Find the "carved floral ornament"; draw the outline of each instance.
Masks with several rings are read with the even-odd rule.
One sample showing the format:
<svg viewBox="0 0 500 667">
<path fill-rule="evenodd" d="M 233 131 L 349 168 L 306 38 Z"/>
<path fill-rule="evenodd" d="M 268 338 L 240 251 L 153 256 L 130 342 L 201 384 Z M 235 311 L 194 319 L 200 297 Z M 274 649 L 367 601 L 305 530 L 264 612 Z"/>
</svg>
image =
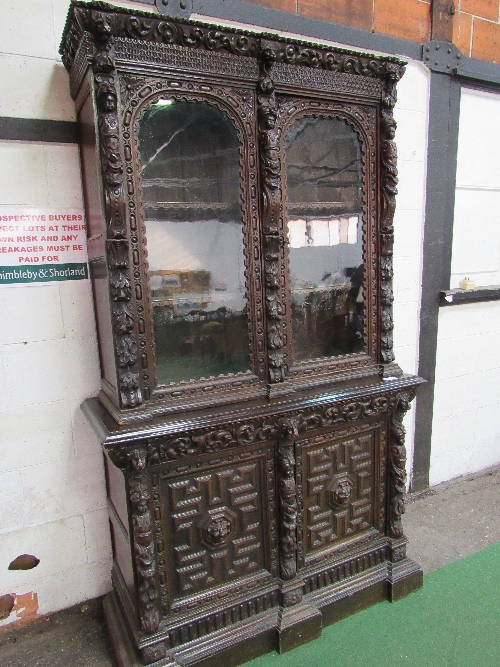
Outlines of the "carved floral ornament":
<svg viewBox="0 0 500 667">
<path fill-rule="evenodd" d="M 109 457 L 118 468 L 138 471 L 147 467 L 189 458 L 202 454 L 219 452 L 248 445 L 278 440 L 284 447 L 304 434 L 315 430 L 369 418 L 383 414 L 394 415 L 391 422 L 393 438 L 398 447 L 404 446 L 404 428 L 401 422 L 417 389 L 411 388 L 402 392 L 398 390 L 357 400 L 351 399 L 314 408 L 299 410 L 284 416 L 273 416 L 233 423 L 225 423 L 224 426 L 183 432 L 179 435 L 151 437 L 139 444 L 132 446 L 108 446 L 107 450 Z M 403 485 L 401 467 L 396 467 L 396 454 L 401 460 L 401 451 L 394 451 L 394 480 L 399 489 Z"/>
</svg>

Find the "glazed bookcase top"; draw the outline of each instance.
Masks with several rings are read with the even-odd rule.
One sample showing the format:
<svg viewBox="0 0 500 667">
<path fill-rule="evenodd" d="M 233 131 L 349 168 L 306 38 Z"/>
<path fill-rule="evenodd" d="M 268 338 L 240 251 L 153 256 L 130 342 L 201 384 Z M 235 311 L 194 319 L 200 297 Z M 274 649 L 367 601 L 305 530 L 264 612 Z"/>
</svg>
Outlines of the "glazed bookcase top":
<svg viewBox="0 0 500 667">
<path fill-rule="evenodd" d="M 59 51 L 69 72 L 71 91 L 79 109 L 91 95 L 96 137 L 97 167 L 103 212 L 101 228 L 89 230 L 89 256 L 95 279 L 107 279 L 110 324 L 105 335 L 112 335 L 112 363 L 108 359 L 101 398 L 118 422 L 297 391 L 355 378 L 402 375 L 394 359 L 392 330 L 393 220 L 398 179 L 393 110 L 396 100 L 396 86 L 404 71 L 404 62 L 392 57 L 380 57 L 265 33 L 258 33 L 162 16 L 155 13 L 125 9 L 103 3 L 72 2 Z M 165 205 L 146 198 L 145 189 L 152 186 L 143 179 L 139 140 L 141 124 L 153 108 L 174 102 L 187 108 L 194 102 L 216 108 L 234 124 L 239 144 L 241 204 L 246 305 L 240 309 L 240 322 L 247 318 L 250 371 L 241 364 L 233 371 L 170 380 L 159 368 L 160 351 L 153 318 L 160 310 L 148 282 L 148 207 L 160 218 Z M 298 290 L 292 295 L 291 259 L 289 218 L 299 217 L 301 202 L 288 202 L 285 139 L 297 124 L 307 125 L 309 117 L 346 127 L 358 144 L 358 178 L 362 184 L 362 194 L 356 197 L 358 240 L 363 259 L 344 266 L 362 268 L 356 287 L 360 306 L 355 314 L 355 294 L 345 318 L 355 319 L 361 346 L 335 344 L 335 352 L 322 356 L 307 352 L 306 326 L 302 332 L 302 357 L 293 357 L 299 346 L 291 316 Z M 202 273 L 172 276 L 172 268 L 160 266 L 156 280 L 177 281 L 209 280 Z M 170 202 L 169 214 L 177 221 L 187 206 L 177 201 Z M 324 218 L 326 202 L 306 202 L 311 220 L 315 209 Z M 221 204 L 213 203 L 204 214 L 221 208 Z M 305 298 L 321 299 L 321 291 Z"/>
</svg>

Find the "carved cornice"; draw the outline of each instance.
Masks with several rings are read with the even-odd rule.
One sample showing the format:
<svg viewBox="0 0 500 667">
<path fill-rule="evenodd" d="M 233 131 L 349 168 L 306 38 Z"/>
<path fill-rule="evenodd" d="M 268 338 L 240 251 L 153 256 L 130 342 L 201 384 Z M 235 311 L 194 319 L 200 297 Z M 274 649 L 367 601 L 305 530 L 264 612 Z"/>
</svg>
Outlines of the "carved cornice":
<svg viewBox="0 0 500 667">
<path fill-rule="evenodd" d="M 403 64 L 399 59 L 386 57 L 382 60 L 374 55 L 356 53 L 345 49 L 328 47 L 300 40 L 291 40 L 265 31 L 259 35 L 244 30 L 208 25 L 200 22 L 164 17 L 148 12 L 116 7 L 103 2 L 85 3 L 77 1 L 71 5 L 63 35 L 60 50 L 65 66 L 71 68 L 79 38 L 84 31 L 93 32 L 92 15 L 96 11 L 106 15 L 113 36 L 145 42 L 169 44 L 212 51 L 224 51 L 237 55 L 265 59 L 268 45 L 272 41 L 277 63 L 286 63 L 338 73 L 344 73 L 386 80 L 389 69 L 402 68 Z"/>
</svg>

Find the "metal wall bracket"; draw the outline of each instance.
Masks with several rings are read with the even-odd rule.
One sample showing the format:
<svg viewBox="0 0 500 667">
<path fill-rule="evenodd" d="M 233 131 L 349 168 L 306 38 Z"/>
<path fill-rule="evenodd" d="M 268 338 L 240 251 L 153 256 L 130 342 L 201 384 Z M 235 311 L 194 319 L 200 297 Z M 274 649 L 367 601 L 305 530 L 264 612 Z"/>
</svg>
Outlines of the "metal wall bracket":
<svg viewBox="0 0 500 667">
<path fill-rule="evenodd" d="M 462 54 L 458 48 L 450 42 L 433 40 L 423 45 L 422 50 L 422 61 L 431 71 L 448 74 L 456 74 L 461 60 Z"/>
<path fill-rule="evenodd" d="M 156 6 L 160 14 L 171 17 L 188 19 L 193 11 L 193 0 L 155 0 Z"/>
</svg>

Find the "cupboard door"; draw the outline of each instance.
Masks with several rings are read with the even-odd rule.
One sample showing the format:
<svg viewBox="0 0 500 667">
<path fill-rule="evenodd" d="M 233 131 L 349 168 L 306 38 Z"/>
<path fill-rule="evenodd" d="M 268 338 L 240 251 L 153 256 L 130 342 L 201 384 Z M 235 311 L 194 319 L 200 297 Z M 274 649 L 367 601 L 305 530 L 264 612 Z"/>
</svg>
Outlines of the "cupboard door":
<svg viewBox="0 0 500 667">
<path fill-rule="evenodd" d="M 384 489 L 383 472 L 386 443 L 385 423 L 371 422 L 311 437 L 297 442 L 297 468 L 300 503 L 303 509 L 299 534 L 299 566 L 325 557 L 350 541 L 362 538 L 375 530 L 383 530 L 383 508 Z"/>
<path fill-rule="evenodd" d="M 159 472 L 162 523 L 166 553 L 164 563 L 170 609 L 180 611 L 191 608 L 195 599 L 197 605 L 223 598 L 231 591 L 238 591 L 243 583 L 251 589 L 258 582 L 270 581 L 276 573 L 276 561 L 274 475 L 274 450 L 270 444 L 245 452 L 201 458 L 190 466 L 183 465 L 169 466 Z"/>
</svg>

